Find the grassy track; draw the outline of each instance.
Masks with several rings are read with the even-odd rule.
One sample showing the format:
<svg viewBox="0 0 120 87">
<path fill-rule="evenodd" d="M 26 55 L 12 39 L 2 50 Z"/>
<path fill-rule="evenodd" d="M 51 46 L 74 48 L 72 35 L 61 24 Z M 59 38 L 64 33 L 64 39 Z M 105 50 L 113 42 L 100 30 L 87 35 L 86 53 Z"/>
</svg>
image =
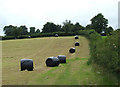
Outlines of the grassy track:
<svg viewBox="0 0 120 87">
<path fill-rule="evenodd" d="M 96 74 L 92 68 L 86 64 L 89 57 L 89 51 L 88 40 L 85 38 L 80 36 L 80 39 L 76 41 L 79 41 L 81 46 L 77 47 L 76 46 L 77 52 L 71 55 L 68 51 L 70 47 L 74 47 L 74 44 L 76 40 L 72 37 L 58 37 L 36 38 L 32 39 L 12 40 L 7 40 L 2 42 L 3 47 L 2 50 L 3 51 L 2 58 L 2 84 L 5 85 L 40 85 L 44 84 L 55 85 L 65 85 L 63 84 L 72 85 L 78 85 L 101 84 L 114 84 L 116 80 L 113 81 L 109 80 L 108 76 L 104 76 L 101 74 Z M 45 62 L 46 58 L 52 56 L 56 56 L 59 55 L 66 55 L 67 59 L 67 64 L 60 64 L 59 67 L 46 67 Z M 33 59 L 34 63 L 34 71 L 29 72 L 27 71 L 20 71 L 20 59 L 24 59 L 23 58 Z"/>
<path fill-rule="evenodd" d="M 90 66 L 92 65 L 87 65 L 87 62 L 88 58 L 75 58 L 73 59 L 69 59 L 67 60 L 67 64 L 64 64 L 59 67 L 53 67 L 53 69 L 52 69 L 47 72 L 43 74 L 38 76 L 37 78 L 33 78 L 33 79 L 30 83 L 30 85 L 36 85 L 34 84 L 45 85 L 62 85 L 60 84 L 65 85 L 113 85 L 118 84 L 116 78 L 112 78 L 110 75 L 103 73 L 105 74 L 99 73 L 97 73 L 101 71 L 99 70 L 93 70 L 95 69 Z"/>
</svg>

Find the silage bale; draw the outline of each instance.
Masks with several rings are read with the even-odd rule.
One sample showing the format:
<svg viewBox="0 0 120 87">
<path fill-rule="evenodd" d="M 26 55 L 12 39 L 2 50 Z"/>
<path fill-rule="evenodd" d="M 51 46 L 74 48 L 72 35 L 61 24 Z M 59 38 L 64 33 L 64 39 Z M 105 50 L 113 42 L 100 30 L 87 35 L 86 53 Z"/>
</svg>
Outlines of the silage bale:
<svg viewBox="0 0 120 87">
<path fill-rule="evenodd" d="M 80 45 L 79 42 L 75 42 L 75 46 L 79 46 Z"/>
<path fill-rule="evenodd" d="M 57 57 L 60 61 L 60 63 L 66 63 L 66 56 L 64 55 L 58 55 Z"/>
<path fill-rule="evenodd" d="M 55 37 L 58 37 L 58 34 L 55 34 Z"/>
<path fill-rule="evenodd" d="M 52 67 L 57 66 L 59 66 L 60 61 L 59 60 L 57 57 L 48 57 L 48 59 L 46 61 L 46 66 Z"/>
<path fill-rule="evenodd" d="M 31 36 L 28 36 L 28 38 L 31 38 Z"/>
<path fill-rule="evenodd" d="M 33 60 L 31 59 L 21 59 L 21 71 L 28 69 L 26 70 L 31 71 L 33 71 L 33 67 L 34 69 L 33 64 Z"/>
<path fill-rule="evenodd" d="M 75 48 L 73 47 L 72 46 L 69 50 L 70 53 L 74 53 L 75 52 Z"/>
<path fill-rule="evenodd" d="M 76 34 L 75 39 L 79 39 L 79 38 Z"/>
</svg>

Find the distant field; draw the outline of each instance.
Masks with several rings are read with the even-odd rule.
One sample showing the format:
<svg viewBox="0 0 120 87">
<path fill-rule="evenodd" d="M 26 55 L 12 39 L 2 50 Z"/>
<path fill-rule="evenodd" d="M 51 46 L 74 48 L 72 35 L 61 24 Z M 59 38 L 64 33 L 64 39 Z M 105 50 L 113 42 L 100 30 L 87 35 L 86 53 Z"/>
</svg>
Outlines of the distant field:
<svg viewBox="0 0 120 87">
<path fill-rule="evenodd" d="M 3 52 L 2 57 L 3 55 L 2 62 L 2 84 L 5 85 L 40 85 L 44 84 L 51 85 L 72 85 L 78 85 L 101 84 L 113 84 L 115 80 L 113 82 L 107 77 L 105 77 L 101 74 L 96 74 L 92 68 L 92 67 L 87 65 L 87 61 L 89 57 L 89 44 L 88 40 L 84 37 L 80 36 L 80 39 L 76 41 L 79 41 L 81 46 L 77 47 L 76 46 L 77 52 L 71 55 L 68 51 L 70 47 L 75 47 L 74 44 L 76 40 L 75 41 L 74 37 L 56 37 L 36 38 L 31 39 L 11 40 L 7 40 L 2 42 L 3 46 L 2 50 Z M 58 55 L 66 55 L 67 59 L 67 64 L 60 64 L 59 67 L 46 67 L 45 61 L 47 58 L 48 57 L 53 56 L 57 56 Z M 33 59 L 34 63 L 34 71 L 20 71 L 20 59 Z"/>
</svg>

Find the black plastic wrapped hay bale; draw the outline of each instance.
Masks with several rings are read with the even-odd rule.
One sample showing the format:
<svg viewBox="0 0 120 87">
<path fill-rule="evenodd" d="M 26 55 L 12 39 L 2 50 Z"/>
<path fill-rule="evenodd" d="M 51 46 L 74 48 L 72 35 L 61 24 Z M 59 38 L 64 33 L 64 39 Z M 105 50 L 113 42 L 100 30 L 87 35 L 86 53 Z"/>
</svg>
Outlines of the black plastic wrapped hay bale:
<svg viewBox="0 0 120 87">
<path fill-rule="evenodd" d="M 60 61 L 60 63 L 66 63 L 66 56 L 64 55 L 58 55 L 58 57 L 57 57 Z"/>
<path fill-rule="evenodd" d="M 58 37 L 58 34 L 55 34 L 55 37 Z"/>
<path fill-rule="evenodd" d="M 72 53 L 76 52 L 75 51 L 75 48 L 71 47 L 73 48 L 70 48 L 69 52 Z"/>
<path fill-rule="evenodd" d="M 79 46 L 80 45 L 78 41 L 77 43 L 76 41 L 75 46 Z"/>
<path fill-rule="evenodd" d="M 79 38 L 76 34 L 75 39 L 79 39 Z"/>
<path fill-rule="evenodd" d="M 46 61 L 46 66 L 52 67 L 57 66 L 59 66 L 60 61 L 59 60 L 57 57 L 49 57 Z"/>
<path fill-rule="evenodd" d="M 34 69 L 33 64 L 33 60 L 31 59 L 21 59 L 21 71 L 28 69 L 26 70 L 31 71 L 33 71 L 33 67 Z"/>
<path fill-rule="evenodd" d="M 31 36 L 28 36 L 28 38 L 31 38 Z"/>
</svg>

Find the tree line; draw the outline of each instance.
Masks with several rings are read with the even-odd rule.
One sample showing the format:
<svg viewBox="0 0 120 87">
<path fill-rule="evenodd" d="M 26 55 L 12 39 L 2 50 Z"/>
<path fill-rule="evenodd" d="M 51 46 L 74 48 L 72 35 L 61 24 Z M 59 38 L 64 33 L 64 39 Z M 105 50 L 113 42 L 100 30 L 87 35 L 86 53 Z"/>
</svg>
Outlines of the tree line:
<svg viewBox="0 0 120 87">
<path fill-rule="evenodd" d="M 24 25 L 23 25 L 19 27 L 11 25 L 7 26 L 5 26 L 3 30 L 6 36 L 15 36 L 16 37 L 20 35 L 30 35 L 36 33 L 40 33 L 40 30 L 38 28 L 35 32 L 35 27 L 30 27 L 30 32 L 28 32 L 28 28 Z"/>
<path fill-rule="evenodd" d="M 39 29 L 35 30 L 37 29 L 35 27 L 31 27 L 29 28 L 30 30 L 28 33 L 28 28 L 24 25 L 23 25 L 19 27 L 11 25 L 7 26 L 4 27 L 3 30 L 6 36 L 13 36 L 17 38 L 18 36 L 23 35 L 33 35 L 37 34 L 35 35 L 42 33 L 48 33 L 59 32 L 63 32 L 67 34 L 71 32 L 73 32 L 77 34 L 79 31 L 84 30 L 94 30 L 99 33 L 101 34 L 104 33 L 106 35 L 110 34 L 113 30 L 114 29 L 110 26 L 108 26 L 108 19 L 105 18 L 103 14 L 102 16 L 102 13 L 100 13 L 98 14 L 90 20 L 91 22 L 91 24 L 89 24 L 85 27 L 81 25 L 77 22 L 74 24 L 69 20 L 65 20 L 65 22 L 63 22 L 63 26 L 62 26 L 58 24 L 57 25 L 52 22 L 48 22 L 45 24 L 44 24 L 41 33 Z"/>
</svg>

